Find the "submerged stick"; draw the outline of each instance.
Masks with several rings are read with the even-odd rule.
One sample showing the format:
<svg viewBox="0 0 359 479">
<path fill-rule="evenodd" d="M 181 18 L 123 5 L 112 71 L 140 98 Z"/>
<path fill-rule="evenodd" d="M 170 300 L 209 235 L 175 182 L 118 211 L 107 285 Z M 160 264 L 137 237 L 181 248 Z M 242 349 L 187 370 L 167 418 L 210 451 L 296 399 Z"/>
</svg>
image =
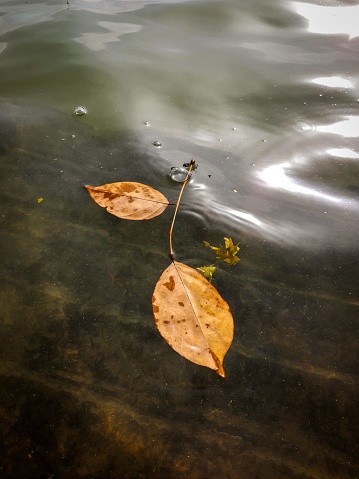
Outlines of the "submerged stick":
<svg viewBox="0 0 359 479">
<path fill-rule="evenodd" d="M 172 237 L 173 229 L 177 213 L 182 195 L 185 187 L 190 177 L 191 170 L 195 167 L 195 161 L 196 160 L 192 159 L 189 166 L 188 172 L 184 181 L 182 185 L 181 191 L 180 191 L 176 205 L 176 208 L 173 217 L 172 222 L 169 233 L 170 251 L 170 256 L 172 261 L 174 261 L 173 252 L 172 241 Z"/>
</svg>

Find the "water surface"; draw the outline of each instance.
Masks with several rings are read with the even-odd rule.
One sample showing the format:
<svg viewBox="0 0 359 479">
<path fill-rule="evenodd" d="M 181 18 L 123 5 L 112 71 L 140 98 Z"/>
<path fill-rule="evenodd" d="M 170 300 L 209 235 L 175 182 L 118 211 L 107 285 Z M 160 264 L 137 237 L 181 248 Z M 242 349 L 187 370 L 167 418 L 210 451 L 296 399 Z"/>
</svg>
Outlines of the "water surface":
<svg viewBox="0 0 359 479">
<path fill-rule="evenodd" d="M 69 1 L 70 2 L 0 2 L 0 58 L 1 304 L 0 371 L 1 391 L 0 465 L 2 478 L 200 478 L 214 476 L 229 478 L 358 478 L 358 286 L 358 109 L 359 105 L 357 5 L 353 2 L 227 1 L 154 1 L 132 2 Z M 213 260 L 202 240 L 218 245 L 226 235 L 241 243 L 240 265 L 218 271 L 214 284 L 229 303 L 235 320 L 235 340 L 225 360 L 226 380 L 183 359 L 166 344 L 155 329 L 151 309 L 151 294 L 159 276 L 168 265 L 168 235 L 173 209 L 148 222 L 123 222 L 93 204 L 82 185 L 134 180 L 151 185 L 175 202 L 180 187 L 167 176 L 171 166 L 179 166 L 195 157 L 199 166 L 184 194 L 174 233 L 175 258 L 195 268 Z M 80 117 L 72 112 L 82 104 L 89 113 Z"/>
</svg>

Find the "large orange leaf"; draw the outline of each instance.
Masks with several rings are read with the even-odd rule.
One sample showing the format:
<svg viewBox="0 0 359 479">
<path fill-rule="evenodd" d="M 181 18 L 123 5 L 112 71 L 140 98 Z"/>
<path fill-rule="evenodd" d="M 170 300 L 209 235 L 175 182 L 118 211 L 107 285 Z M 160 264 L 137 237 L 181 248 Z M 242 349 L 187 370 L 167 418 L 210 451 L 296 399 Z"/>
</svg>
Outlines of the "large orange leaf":
<svg viewBox="0 0 359 479">
<path fill-rule="evenodd" d="M 213 286 L 197 271 L 182 263 L 174 261 L 162 274 L 157 283 L 153 294 L 152 305 L 156 325 L 161 334 L 174 350 L 194 363 L 214 369 L 220 376 L 225 377 L 223 366 L 223 360 L 232 342 L 234 326 L 231 312 L 227 303 Z"/>
<path fill-rule="evenodd" d="M 165 210 L 169 203 L 165 196 L 158 191 L 146 185 L 135 182 L 118 182 L 94 187 L 90 186 L 86 186 L 87 191 L 95 202 L 102 207 L 106 208 L 108 212 L 122 219 L 137 220 L 151 219 L 159 215 Z"/>
</svg>

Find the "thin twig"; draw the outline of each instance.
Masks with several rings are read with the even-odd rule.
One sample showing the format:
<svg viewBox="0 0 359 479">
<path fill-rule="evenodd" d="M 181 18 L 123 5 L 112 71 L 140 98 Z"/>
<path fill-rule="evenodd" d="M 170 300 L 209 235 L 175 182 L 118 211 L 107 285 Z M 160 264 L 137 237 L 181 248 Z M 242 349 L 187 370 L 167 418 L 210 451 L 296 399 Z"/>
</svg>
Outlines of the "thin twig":
<svg viewBox="0 0 359 479">
<path fill-rule="evenodd" d="M 172 222 L 169 233 L 170 251 L 170 256 L 172 261 L 174 261 L 173 252 L 172 241 L 172 237 L 173 229 L 177 213 L 182 195 L 185 187 L 190 177 L 191 170 L 192 170 L 195 165 L 195 160 L 192 159 L 189 166 L 188 172 L 184 181 L 182 185 L 181 191 L 180 191 L 176 205 L 176 208 L 173 217 Z"/>
</svg>

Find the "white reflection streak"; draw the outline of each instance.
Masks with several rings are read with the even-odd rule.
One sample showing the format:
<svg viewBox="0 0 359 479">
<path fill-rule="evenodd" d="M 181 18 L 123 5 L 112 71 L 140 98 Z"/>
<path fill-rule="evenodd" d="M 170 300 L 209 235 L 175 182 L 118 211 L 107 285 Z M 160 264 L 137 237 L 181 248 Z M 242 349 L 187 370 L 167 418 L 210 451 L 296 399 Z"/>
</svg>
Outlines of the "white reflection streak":
<svg viewBox="0 0 359 479">
<path fill-rule="evenodd" d="M 348 34 L 350 38 L 359 36 L 359 5 L 354 6 L 336 7 L 321 6 L 297 2 L 293 2 L 294 10 L 300 15 L 307 19 L 309 23 L 308 27 L 308 31 L 315 33 L 326 34 Z"/>
<path fill-rule="evenodd" d="M 233 218 L 233 217 L 242 219 L 257 226 L 261 226 L 262 222 L 257 219 L 256 217 L 249 213 L 246 213 L 219 203 L 213 200 L 209 200 L 209 206 L 211 211 L 216 211 L 220 213 L 221 217 L 226 216 Z M 208 187 L 204 184 L 196 183 L 192 186 L 192 190 L 206 190 Z M 199 216 L 202 217 L 202 215 Z"/>
<path fill-rule="evenodd" d="M 275 165 L 268 167 L 258 174 L 261 180 L 262 180 L 272 187 L 279 188 L 283 189 L 292 193 L 299 193 L 313 196 L 317 197 L 334 202 L 340 202 L 341 200 L 332 196 L 324 194 L 313 189 L 302 186 L 297 184 L 290 178 L 285 174 L 285 168 L 290 167 L 289 163 L 282 163 L 284 164 Z"/>
<path fill-rule="evenodd" d="M 359 159 L 359 153 L 356 152 L 352 150 L 345 148 L 333 148 L 327 150 L 327 153 L 333 156 L 342 158 Z"/>
<path fill-rule="evenodd" d="M 207 186 L 204 184 L 199 183 L 195 183 L 193 187 L 192 185 L 192 189 L 197 190 L 203 190 L 207 189 Z"/>
<path fill-rule="evenodd" d="M 353 88 L 353 84 L 350 81 L 339 76 L 335 76 L 331 77 L 321 77 L 311 80 L 311 82 L 316 84 L 337 88 Z"/>
<path fill-rule="evenodd" d="M 317 131 L 328 133 L 337 134 L 342 136 L 351 138 L 355 137 L 359 137 L 359 116 L 350 115 L 352 116 L 347 116 L 344 120 L 330 125 L 323 125 L 317 127 Z"/>
<path fill-rule="evenodd" d="M 232 216 L 240 218 L 245 220 L 249 222 L 258 226 L 262 225 L 261 224 L 261 221 L 260 221 L 255 217 L 251 214 L 246 213 L 230 208 L 226 208 L 227 212 Z"/>
<path fill-rule="evenodd" d="M 229 217 L 232 222 L 233 217 L 242 219 L 249 223 L 251 223 L 257 226 L 263 226 L 263 223 L 250 213 L 246 213 L 217 202 L 211 201 L 211 205 L 210 210 L 219 213 L 222 219 L 225 216 Z"/>
</svg>

